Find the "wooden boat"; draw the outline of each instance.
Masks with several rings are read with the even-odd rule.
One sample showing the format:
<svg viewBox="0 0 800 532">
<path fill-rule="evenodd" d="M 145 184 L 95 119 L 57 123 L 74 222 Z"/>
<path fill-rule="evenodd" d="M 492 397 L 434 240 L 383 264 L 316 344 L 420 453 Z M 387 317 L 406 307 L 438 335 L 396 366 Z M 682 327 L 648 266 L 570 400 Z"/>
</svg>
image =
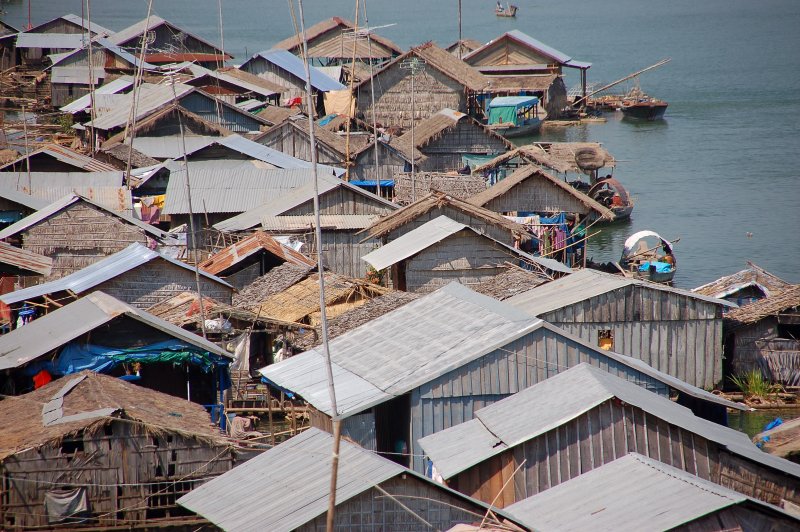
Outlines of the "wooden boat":
<svg viewBox="0 0 800 532">
<path fill-rule="evenodd" d="M 622 100 L 620 109 L 625 117 L 643 120 L 652 121 L 662 119 L 668 106 L 667 102 L 655 98 L 647 95 L 637 86 L 628 93 Z"/>
<path fill-rule="evenodd" d="M 498 1 L 495 11 L 496 16 L 501 17 L 515 17 L 518 10 L 518 7 L 515 5 L 507 4 L 504 9 Z"/>
<path fill-rule="evenodd" d="M 599 180 L 591 187 L 587 193 L 589 196 L 611 210 L 615 215 L 615 221 L 630 219 L 634 204 L 627 191 L 621 183 L 612 177 L 608 176 Z"/>
<path fill-rule="evenodd" d="M 620 267 L 626 277 L 637 278 L 659 283 L 671 284 L 676 271 L 676 262 L 672 248 L 673 243 L 666 240 L 653 231 L 640 231 L 630 236 L 625 242 L 620 263 Z"/>
<path fill-rule="evenodd" d="M 493 131 L 505 137 L 512 137 L 529 136 L 538 133 L 541 128 L 541 121 L 538 117 L 538 97 L 532 96 L 509 96 L 505 97 L 496 97 L 491 100 L 488 106 L 488 112 L 487 127 Z"/>
</svg>

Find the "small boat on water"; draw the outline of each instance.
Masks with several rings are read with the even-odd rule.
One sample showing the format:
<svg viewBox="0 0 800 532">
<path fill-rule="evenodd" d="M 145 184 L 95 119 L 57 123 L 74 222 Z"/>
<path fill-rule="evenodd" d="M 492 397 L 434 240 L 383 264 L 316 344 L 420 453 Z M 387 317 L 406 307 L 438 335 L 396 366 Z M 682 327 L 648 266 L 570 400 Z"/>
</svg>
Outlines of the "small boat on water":
<svg viewBox="0 0 800 532">
<path fill-rule="evenodd" d="M 626 277 L 637 278 L 659 283 L 671 284 L 676 271 L 676 262 L 672 247 L 673 242 L 668 241 L 653 231 L 639 231 L 628 238 L 625 242 L 620 264 L 621 269 Z"/>
<path fill-rule="evenodd" d="M 518 8 L 516 5 L 512 5 L 507 3 L 505 9 L 500 2 L 497 2 L 495 12 L 496 16 L 501 17 L 515 17 L 518 10 Z"/>
<path fill-rule="evenodd" d="M 587 194 L 589 196 L 611 210 L 615 215 L 616 221 L 629 219 L 634 207 L 634 203 L 627 191 L 621 183 L 609 175 L 599 179 L 589 190 Z"/>
<path fill-rule="evenodd" d="M 516 137 L 533 135 L 539 132 L 542 122 L 538 115 L 538 108 L 539 98 L 534 96 L 507 96 L 493 98 L 488 105 L 488 114 L 487 125 L 489 129 L 505 137 Z"/>
<path fill-rule="evenodd" d="M 643 120 L 652 121 L 662 119 L 668 106 L 667 102 L 647 95 L 637 86 L 622 98 L 620 109 L 625 117 Z"/>
</svg>

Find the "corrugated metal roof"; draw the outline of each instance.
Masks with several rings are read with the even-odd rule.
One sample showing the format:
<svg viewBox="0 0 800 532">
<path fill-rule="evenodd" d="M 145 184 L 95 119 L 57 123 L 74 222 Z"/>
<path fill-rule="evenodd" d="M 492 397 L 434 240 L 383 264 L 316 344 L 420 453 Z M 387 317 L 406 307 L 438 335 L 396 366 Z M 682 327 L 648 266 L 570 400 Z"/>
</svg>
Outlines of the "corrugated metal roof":
<svg viewBox="0 0 800 532">
<path fill-rule="evenodd" d="M 128 223 L 138 227 L 150 236 L 160 241 L 172 240 L 172 237 L 167 233 L 149 224 L 117 212 L 112 211 L 86 198 L 74 194 L 70 194 L 45 207 L 0 231 L 0 241 L 27 229 L 28 228 L 39 223 L 73 204 L 78 201 L 84 201 L 107 212 L 112 215 L 117 217 Z"/>
<path fill-rule="evenodd" d="M 96 89 L 94 93 L 95 97 L 102 95 L 116 94 L 129 88 L 133 85 L 133 79 L 129 76 L 124 76 L 108 82 Z M 61 111 L 73 114 L 87 109 L 91 106 L 92 96 L 87 94 L 60 108 Z"/>
<path fill-rule="evenodd" d="M 311 215 L 304 215 L 302 216 L 266 216 L 261 219 L 261 228 L 268 231 L 275 232 L 286 231 L 290 232 L 297 231 L 307 231 L 316 226 L 315 216 Z M 364 229 L 370 226 L 381 217 L 377 215 L 320 215 L 320 224 L 323 229 L 350 230 L 357 230 Z"/>
<path fill-rule="evenodd" d="M 239 215 L 214 225 L 215 229 L 233 232 L 247 230 L 262 224 L 262 220 L 282 215 L 285 212 L 313 199 L 314 193 L 314 181 L 310 178 L 306 183 L 293 189 L 272 197 L 270 201 L 266 201 L 245 211 Z M 348 189 L 356 194 L 370 198 L 391 208 L 397 208 L 396 205 L 378 196 L 331 175 L 325 173 L 318 170 L 317 183 L 319 194 L 322 195 L 335 189 L 341 187 Z"/>
<path fill-rule="evenodd" d="M 16 368 L 52 351 L 90 331 L 111 321 L 120 315 L 124 315 L 150 326 L 189 344 L 218 355 L 233 358 L 230 353 L 197 335 L 182 329 L 144 311 L 137 309 L 102 292 L 97 291 L 45 315 L 22 327 L 0 336 L 0 369 Z"/>
<path fill-rule="evenodd" d="M 303 61 L 299 58 L 286 50 L 277 49 L 273 49 L 256 53 L 251 59 L 261 58 L 274 65 L 288 72 L 300 80 L 305 80 L 305 73 Z M 331 78 L 311 65 L 310 69 L 311 85 L 313 89 L 323 92 L 343 90 L 348 88 L 338 81 Z"/>
<path fill-rule="evenodd" d="M 50 257 L 45 256 L 13 246 L 4 242 L 0 242 L 0 263 L 12 266 L 19 269 L 36 273 L 46 276 L 50 275 L 53 261 Z"/>
<path fill-rule="evenodd" d="M 229 273 L 233 267 L 255 254 L 263 252 L 267 252 L 284 261 L 294 264 L 306 266 L 315 266 L 315 262 L 304 255 L 282 244 L 261 230 L 248 237 L 223 249 L 210 257 L 199 265 L 202 270 L 215 275 L 225 274 Z"/>
<path fill-rule="evenodd" d="M 649 282 L 606 273 L 591 269 L 583 269 L 569 275 L 509 298 L 507 302 L 537 316 L 610 292 L 632 285 L 637 285 L 652 289 L 681 295 L 694 299 L 730 307 L 737 306 L 727 301 L 706 296 L 689 291 L 671 287 L 662 284 Z"/>
<path fill-rule="evenodd" d="M 335 380 L 339 415 L 346 417 L 399 395 L 478 358 L 540 326 L 542 322 L 501 302 L 474 292 L 456 282 L 451 284 L 335 338 L 330 344 L 331 359 L 335 366 Z M 316 408 L 328 414 L 332 414 L 325 386 L 325 374 L 322 351 L 317 348 L 260 370 L 266 378 L 284 388 L 298 393 Z"/>
<path fill-rule="evenodd" d="M 70 50 L 82 47 L 86 39 L 86 35 L 80 34 L 37 33 L 28 32 L 18 33 L 16 44 L 16 48 L 20 49 L 29 48 L 37 48 L 60 49 Z"/>
<path fill-rule="evenodd" d="M 155 259 L 162 259 L 188 271 L 194 272 L 193 268 L 181 262 L 149 249 L 138 243 L 133 243 L 126 248 L 91 265 L 73 273 L 55 280 L 5 294 L 0 296 L 0 301 L 8 305 L 22 301 L 35 299 L 45 295 L 69 290 L 77 294 L 88 291 L 100 284 L 149 262 Z M 209 279 L 232 289 L 228 283 L 217 277 L 201 270 L 200 274 Z"/>
<path fill-rule="evenodd" d="M 41 154 L 47 155 L 59 161 L 90 172 L 115 172 L 119 173 L 115 167 L 66 147 L 54 143 L 47 144 L 29 153 L 27 157 L 32 157 Z M 23 155 L 15 160 L 0 167 L 0 172 L 4 168 L 24 162 L 27 156 Z M 42 172 L 45 173 L 56 173 L 63 176 L 63 172 Z M 21 180 L 27 182 L 27 173 L 25 173 L 25 178 Z M 118 184 L 122 183 L 121 179 Z"/>
<path fill-rule="evenodd" d="M 450 433 L 448 429 L 421 439 L 420 444 L 444 477 L 448 478 L 497 454 L 507 448 L 513 447 L 560 426 L 613 397 L 639 408 L 658 418 L 719 444 L 733 453 L 800 478 L 800 466 L 762 452 L 754 446 L 746 434 L 697 417 L 688 409 L 632 383 L 585 363 L 581 363 L 498 402 L 478 410 L 474 417 L 489 434 L 474 440 L 472 445 L 464 445 L 463 430 Z M 490 442 L 490 435 L 496 437 L 503 445 L 477 446 L 478 441 Z M 472 434 L 480 433 L 481 427 L 474 424 L 469 429 Z"/>
<path fill-rule="evenodd" d="M 31 179 L 29 184 L 27 171 L 0 172 L 0 186 L 15 189 L 27 194 L 32 190 L 34 194 L 45 189 L 57 187 L 118 187 L 123 185 L 124 172 L 117 170 L 111 171 L 71 172 L 30 172 Z M 82 162 L 66 160 L 71 164 L 82 164 Z"/>
<path fill-rule="evenodd" d="M 91 84 L 90 75 L 93 75 L 94 83 L 98 83 L 107 76 L 103 68 L 95 68 L 90 72 L 89 67 L 78 66 L 74 67 L 62 67 L 56 66 L 51 69 L 51 76 L 50 80 L 52 84 L 66 84 L 87 85 Z"/>
<path fill-rule="evenodd" d="M 137 92 L 138 103 L 136 109 L 138 120 L 148 115 L 155 110 L 170 103 L 175 99 L 179 100 L 184 96 L 196 90 L 194 87 L 180 83 L 174 84 L 175 96 L 173 92 L 173 85 L 158 85 L 143 83 Z M 132 94 L 128 94 L 124 105 L 121 104 L 108 112 L 102 114 L 94 120 L 86 123 L 85 127 L 94 127 L 100 130 L 108 130 L 124 126 L 129 119 Z"/>
<path fill-rule="evenodd" d="M 133 203 L 131 190 L 124 186 L 98 187 L 64 186 L 54 186 L 54 187 L 34 189 L 32 195 L 43 200 L 48 204 L 70 194 L 76 194 L 92 201 L 108 210 L 118 214 L 129 215 L 133 212 Z"/>
<path fill-rule="evenodd" d="M 497 241 L 475 229 L 467 225 L 462 224 L 442 215 L 405 234 L 362 257 L 377 270 L 381 270 L 402 260 L 408 258 L 458 232 L 466 229 L 484 237 L 507 249 L 509 253 L 517 255 L 553 271 L 564 273 L 572 273 L 572 269 L 553 259 L 532 256 L 502 242 Z"/>
<path fill-rule="evenodd" d="M 309 169 L 262 169 L 251 167 L 220 168 L 215 164 L 207 165 L 202 162 L 189 163 L 189 174 L 194 212 L 223 213 L 239 213 L 247 211 L 284 194 L 290 190 L 306 184 L 313 179 L 313 172 Z M 182 165 L 177 169 L 172 170 L 166 194 L 164 214 L 184 214 L 189 213 L 185 182 L 186 172 Z"/>
<path fill-rule="evenodd" d="M 35 211 L 43 208 L 47 206 L 49 202 L 20 191 L 15 188 L 10 188 L 0 181 L 0 197 L 7 199 Z"/>
<path fill-rule="evenodd" d="M 239 108 L 249 112 L 253 112 L 254 110 L 262 108 L 268 105 L 268 103 L 264 102 L 254 99 L 250 99 L 234 104 Z"/>
<path fill-rule="evenodd" d="M 223 53 L 217 46 L 193 33 L 187 31 L 183 28 L 179 27 L 168 21 L 156 15 L 149 16 L 149 25 L 147 18 L 141 20 L 124 29 L 109 36 L 108 40 L 117 45 L 122 45 L 144 33 L 147 29 L 151 31 L 164 24 L 168 25 L 174 34 L 185 34 L 215 49 L 218 54 Z"/>
<path fill-rule="evenodd" d="M 782 510 L 676 468 L 635 453 L 634 452 L 507 507 L 506 511 L 536 530 L 615 530 L 619 531 L 670 530 L 741 502 L 748 501 L 768 509 L 770 513 Z M 785 513 L 785 517 L 797 520 Z"/>
<path fill-rule="evenodd" d="M 266 530 L 278 532 L 294 530 L 326 512 L 330 488 L 330 471 L 332 436 L 317 429 L 311 428 L 222 475 L 209 481 L 179 499 L 179 504 L 196 512 L 224 530 Z M 403 467 L 349 442 L 341 441 L 336 498 L 337 502 L 343 502 L 407 470 Z M 269 491 L 270 497 L 263 497 Z"/>
<path fill-rule="evenodd" d="M 264 97 L 270 97 L 280 93 L 280 91 L 272 90 L 258 84 L 248 82 L 248 81 L 236 76 L 230 75 L 225 72 L 211 70 L 196 64 L 189 64 L 187 67 L 197 79 L 207 76 L 242 88 L 255 94 L 258 94 Z M 267 103 L 256 100 L 251 100 L 261 105 L 259 106 L 267 105 Z"/>
<path fill-rule="evenodd" d="M 185 135 L 183 139 L 179 136 L 158 136 L 154 137 L 138 136 L 133 139 L 133 147 L 138 151 L 148 156 L 158 159 L 176 159 L 182 157 L 184 153 L 184 142 L 187 155 L 214 143 L 220 137 L 189 135 Z"/>
<path fill-rule="evenodd" d="M 89 30 L 93 33 L 98 34 L 110 35 L 114 33 L 113 30 L 108 29 L 86 19 L 74 14 L 69 14 L 59 17 L 59 18 L 67 21 Z"/>
</svg>

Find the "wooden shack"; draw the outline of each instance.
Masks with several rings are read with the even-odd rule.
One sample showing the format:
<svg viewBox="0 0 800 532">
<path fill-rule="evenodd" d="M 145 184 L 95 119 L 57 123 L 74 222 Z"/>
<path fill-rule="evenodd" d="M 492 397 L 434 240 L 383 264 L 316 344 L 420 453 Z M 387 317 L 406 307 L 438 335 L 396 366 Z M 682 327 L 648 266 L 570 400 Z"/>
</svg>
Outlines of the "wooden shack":
<svg viewBox="0 0 800 532">
<path fill-rule="evenodd" d="M 472 115 L 478 113 L 480 108 L 476 99 L 477 95 L 489 91 L 488 80 L 476 70 L 433 43 L 429 42 L 414 48 L 396 58 L 380 70 L 374 73 L 374 81 L 363 80 L 355 87 L 357 99 L 357 112 L 366 117 L 373 117 L 371 87 L 374 86 L 375 117 L 380 126 L 398 128 L 408 132 L 412 122 L 418 123 L 445 108 Z M 415 59 L 425 62 L 424 70 L 414 74 L 414 115 L 412 118 L 412 75 L 411 70 L 402 66 Z"/>
<path fill-rule="evenodd" d="M 690 410 L 598 368 L 580 364 L 503 400 L 477 410 L 472 420 L 421 439 L 419 443 L 450 487 L 481 500 L 494 501 L 501 508 L 545 491 L 634 452 L 778 507 L 785 501 L 800 503 L 800 465 L 763 453 L 743 433 L 694 416 Z"/>
<path fill-rule="evenodd" d="M 0 231 L 0 240 L 13 241 L 24 249 L 54 259 L 50 279 L 59 278 L 84 268 L 107 256 L 122 250 L 133 243 L 156 246 L 171 242 L 168 233 L 133 218 L 111 211 L 84 197 L 72 194 L 24 218 Z"/>
<path fill-rule="evenodd" d="M 407 233 L 440 216 L 444 216 L 469 226 L 494 239 L 513 246 L 515 242 L 526 243 L 531 238 L 525 227 L 493 211 L 472 205 L 455 195 L 435 190 L 423 196 L 421 195 L 417 201 L 383 217 L 364 231 L 365 238 L 375 238 L 387 243 Z"/>
<path fill-rule="evenodd" d="M 590 343 L 639 359 L 659 370 L 695 386 L 711 389 L 722 381 L 722 310 L 733 305 L 726 301 L 655 283 L 632 279 L 588 269 L 585 269 L 511 298 L 507 302 L 558 326 Z"/>
<path fill-rule="evenodd" d="M 356 26 L 350 21 L 339 17 L 332 17 L 306 28 L 305 33 L 309 58 L 315 65 L 324 66 L 339 65 L 352 62 L 354 55 L 357 62 L 378 64 L 388 61 L 401 54 L 402 50 L 393 42 L 370 31 L 364 37 L 356 39 L 352 36 Z M 302 56 L 302 39 L 296 34 L 275 44 L 273 48 L 286 50 L 298 56 Z M 367 43 L 367 37 L 372 41 Z"/>
<path fill-rule="evenodd" d="M 733 274 L 725 276 L 693 289 L 693 292 L 729 301 L 736 304 L 740 307 L 759 300 L 778 295 L 787 289 L 793 288 L 795 286 L 747 260 L 747 268 Z"/>
<path fill-rule="evenodd" d="M 367 262 L 377 271 L 389 269 L 388 276 L 392 286 L 399 290 L 424 293 L 431 292 L 454 281 L 470 286 L 482 283 L 504 271 L 506 262 L 553 274 L 569 274 L 572 270 L 554 260 L 531 256 L 518 248 L 493 239 L 472 227 L 442 215 L 416 228 L 362 257 Z"/>
<path fill-rule="evenodd" d="M 16 36 L 20 31 L 4 21 L 0 21 L 0 71 L 6 71 L 17 65 L 17 56 L 15 46 Z"/>
<path fill-rule="evenodd" d="M 109 40 L 114 44 L 123 48 L 134 48 L 137 52 L 141 49 L 142 39 L 146 38 L 149 46 L 142 60 L 156 65 L 188 61 L 210 68 L 217 68 L 233 57 L 215 45 L 196 35 L 156 15 L 150 16 L 110 36 Z"/>
<path fill-rule="evenodd" d="M 21 64 L 35 68 L 42 66 L 50 54 L 67 52 L 84 46 L 87 37 L 95 38 L 110 35 L 113 31 L 90 22 L 87 19 L 73 14 L 68 14 L 53 19 L 28 29 L 17 35 L 16 49 Z"/>
<path fill-rule="evenodd" d="M 800 527 L 798 516 L 737 491 L 723 487 L 637 453 L 632 453 L 508 507 L 506 511 L 534 530 L 668 530 L 687 531 L 698 530 L 721 532 L 732 530 L 756 530 L 789 531 Z"/>
<path fill-rule="evenodd" d="M 667 376 L 632 358 L 599 349 L 547 323 L 532 317 L 505 303 L 474 292 L 459 284 L 453 283 L 437 291 L 423 296 L 345 333 L 330 341 L 330 351 L 337 396 L 337 413 L 342 422 L 342 433 L 364 447 L 411 465 L 416 472 L 425 471 L 418 440 L 473 418 L 474 412 L 582 362 L 587 362 L 664 396 L 674 395 L 723 412 L 732 403 Z M 261 370 L 266 380 L 297 394 L 310 404 L 311 425 L 329 430 L 331 411 L 325 380 L 325 359 L 320 348 L 314 348 Z"/>
<path fill-rule="evenodd" d="M 238 462 L 235 448 L 212 425 L 208 414 L 203 407 L 185 400 L 143 388 L 114 377 L 85 371 L 59 379 L 25 395 L 0 401 L 0 478 L 3 488 L 0 494 L 0 528 L 8 531 L 62 528 L 78 528 L 82 530 L 141 529 L 156 527 L 203 527 L 207 521 L 176 505 L 177 499 L 208 480 L 230 470 Z"/>
<path fill-rule="evenodd" d="M 395 146 L 403 152 L 408 159 L 415 157 L 416 170 L 433 172 L 456 171 L 463 169 L 465 165 L 464 156 L 473 155 L 498 155 L 514 147 L 509 141 L 487 128 L 475 119 L 463 113 L 449 109 L 443 109 L 415 124 L 413 135 L 408 131 L 390 142 L 390 146 Z"/>
<path fill-rule="evenodd" d="M 358 233 L 376 221 L 378 217 L 395 211 L 396 205 L 365 190 L 334 177 L 322 174 L 318 176 L 319 208 L 321 217 L 323 261 L 326 267 L 339 274 L 360 278 L 366 274 L 366 264 L 360 259 L 379 244 L 372 239 L 363 242 Z M 248 231 L 256 226 L 273 235 L 291 236 L 304 244 L 303 252 L 312 256 L 316 253 L 314 206 L 314 183 L 308 183 L 287 193 L 239 215 L 218 223 L 214 227 L 221 231 L 231 232 Z"/>
<path fill-rule="evenodd" d="M 724 327 L 726 364 L 726 375 L 740 375 L 754 370 L 759 371 L 770 381 L 788 386 L 800 386 L 800 285 L 795 285 L 782 291 L 739 308 L 733 309 L 726 314 Z"/>
<path fill-rule="evenodd" d="M 563 212 L 577 214 L 583 217 L 589 216 L 609 221 L 614 220 L 615 215 L 610 210 L 588 196 L 536 166 L 531 165 L 520 168 L 510 175 L 483 191 L 466 200 L 471 204 L 504 214 L 521 213 L 548 214 Z"/>
<path fill-rule="evenodd" d="M 132 243 L 126 248 L 68 275 L 0 296 L 0 301 L 14 309 L 35 305 L 44 312 L 58 308 L 94 290 L 99 290 L 137 308 L 144 310 L 164 299 L 189 290 L 196 290 L 198 282 L 204 294 L 225 303 L 230 303 L 234 287 L 223 280 L 203 270 L 199 271 L 199 278 L 191 266 L 161 254 L 138 243 Z"/>
<path fill-rule="evenodd" d="M 182 497 L 178 503 L 225 530 L 315 531 L 324 528 L 328 501 L 332 438 L 328 433 L 311 428 Z M 460 523 L 469 524 L 483 520 L 485 525 L 499 530 L 511 526 L 513 530 L 523 530 L 503 512 L 492 513 L 489 506 L 452 491 L 424 476 L 416 473 L 347 441 L 342 441 L 340 448 L 334 530 L 449 530 Z M 262 497 L 267 490 L 271 497 Z"/>
</svg>

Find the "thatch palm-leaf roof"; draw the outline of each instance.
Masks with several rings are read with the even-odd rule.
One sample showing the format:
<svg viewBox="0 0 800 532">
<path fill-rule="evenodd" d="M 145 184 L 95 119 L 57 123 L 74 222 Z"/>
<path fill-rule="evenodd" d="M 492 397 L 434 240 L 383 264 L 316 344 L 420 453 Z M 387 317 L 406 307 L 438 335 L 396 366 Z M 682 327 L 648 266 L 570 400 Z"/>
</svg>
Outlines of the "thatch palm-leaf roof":
<svg viewBox="0 0 800 532">
<path fill-rule="evenodd" d="M 310 45 L 313 45 L 313 41 L 327 33 L 339 29 L 342 33 L 354 30 L 355 25 L 350 21 L 339 17 L 333 17 L 319 22 L 306 29 L 305 36 Z M 299 53 L 298 47 L 303 43 L 298 33 L 277 43 L 273 48 L 277 48 L 287 50 L 293 53 Z M 389 50 L 395 54 L 402 54 L 402 49 L 393 42 L 374 33 L 370 32 L 369 34 L 372 41 Z M 359 40 L 356 57 L 358 59 L 367 59 L 371 57 L 366 43 L 362 44 Z M 352 57 L 352 41 L 348 40 L 342 53 L 343 57 Z M 379 58 L 385 57 L 385 54 L 376 54 L 373 48 L 372 58 Z"/>
<path fill-rule="evenodd" d="M 159 433 L 173 433 L 221 445 L 228 444 L 218 430 L 213 427 L 208 413 L 202 406 L 182 399 L 126 382 L 117 378 L 88 371 L 63 377 L 27 394 L 5 398 L 0 404 L 0 460 L 22 450 L 39 447 L 65 438 L 83 431 L 97 430 L 116 419 L 126 419 L 141 426 L 143 430 Z M 63 414 L 59 422 L 45 424 L 43 417 L 43 406 L 49 403 L 67 384 L 80 379 L 63 397 Z"/>
<path fill-rule="evenodd" d="M 616 161 L 613 156 L 598 143 L 585 142 L 566 142 L 564 143 L 536 143 L 519 147 L 504 154 L 498 156 L 474 169 L 474 173 L 482 173 L 496 168 L 513 160 L 518 157 L 524 161 L 541 166 L 560 173 L 574 172 L 579 173 L 583 171 L 577 160 L 586 156 L 590 151 L 593 155 L 593 159 L 601 161 L 602 167 L 616 167 Z"/>
<path fill-rule="evenodd" d="M 495 212 L 459 199 L 440 191 L 431 191 L 429 194 L 410 204 L 384 217 L 364 231 L 367 235 L 364 240 L 381 237 L 414 220 L 435 208 L 441 208 L 446 205 L 467 215 L 484 221 L 489 224 L 497 226 L 525 240 L 531 237 L 523 225 L 517 223 Z"/>
<path fill-rule="evenodd" d="M 278 266 L 256 279 L 237 293 L 233 294 L 233 305 L 240 308 L 253 306 L 273 295 L 281 292 L 304 279 L 314 271 L 315 269 L 290 263 L 286 263 Z"/>
<path fill-rule="evenodd" d="M 613 220 L 616 216 L 610 210 L 588 196 L 535 166 L 527 166 L 519 169 L 512 174 L 491 187 L 467 200 L 471 204 L 478 206 L 483 206 L 495 199 L 509 192 L 515 187 L 531 177 L 536 176 L 546 180 L 567 193 L 573 196 L 590 210 L 595 212 L 605 220 Z"/>
<path fill-rule="evenodd" d="M 748 261 L 747 268 L 736 273 L 723 277 L 694 289 L 691 291 L 712 297 L 723 298 L 747 287 L 754 286 L 760 289 L 766 297 L 770 297 L 794 286 L 753 263 Z"/>
<path fill-rule="evenodd" d="M 731 323 L 734 328 L 755 323 L 770 316 L 774 316 L 792 310 L 800 315 L 800 285 L 795 285 L 792 287 L 784 290 L 776 295 L 762 299 L 741 307 L 730 310 L 725 316 L 725 319 Z"/>
</svg>

